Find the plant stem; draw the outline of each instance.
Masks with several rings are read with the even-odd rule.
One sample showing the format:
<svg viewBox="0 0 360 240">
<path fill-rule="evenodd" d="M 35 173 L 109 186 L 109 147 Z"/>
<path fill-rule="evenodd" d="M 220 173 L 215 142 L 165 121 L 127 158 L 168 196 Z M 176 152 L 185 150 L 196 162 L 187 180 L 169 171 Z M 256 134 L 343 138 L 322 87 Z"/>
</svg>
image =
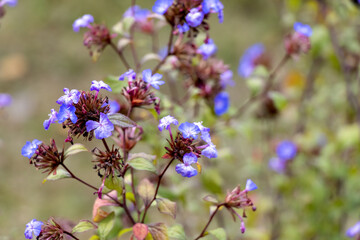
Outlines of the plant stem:
<svg viewBox="0 0 360 240">
<path fill-rule="evenodd" d="M 80 240 L 71 233 L 66 231 L 65 231 L 63 231 L 64 233 L 70 236 L 74 239 L 78 240 Z"/>
<path fill-rule="evenodd" d="M 172 53 L 171 48 L 172 50 L 173 35 L 174 37 L 173 30 L 174 32 L 174 27 L 172 27 L 171 30 L 168 43 L 167 48 L 167 54 L 155 67 L 152 71 L 152 73 L 154 73 L 158 71 L 160 67 L 164 64 L 166 60 Z"/>
<path fill-rule="evenodd" d="M 204 236 L 205 233 L 208 227 L 213 219 L 215 215 L 219 209 L 220 207 L 224 205 L 224 203 L 222 203 L 218 205 L 217 206 L 213 213 L 211 214 L 209 219 L 207 223 L 203 229 L 202 231 L 196 239 L 195 237 L 195 240 L 199 239 Z"/>
<path fill-rule="evenodd" d="M 112 41 L 109 43 L 112 48 L 113 48 L 120 58 L 123 64 L 126 68 L 127 70 L 131 68 L 129 64 L 125 58 L 121 50 L 118 50 L 115 44 Z"/>
<path fill-rule="evenodd" d="M 125 181 L 122 181 L 122 191 L 123 205 L 123 209 L 124 209 L 132 224 L 133 226 L 136 223 L 131 214 L 127 206 L 126 201 L 126 194 Z"/>
<path fill-rule="evenodd" d="M 107 151 L 110 152 L 110 150 L 107 143 L 105 139 L 103 137 L 102 141 Z"/>
<path fill-rule="evenodd" d="M 154 196 L 152 199 L 145 207 L 144 213 L 142 218 L 141 223 L 144 223 L 147 212 L 150 207 L 152 203 L 156 198 L 160 185 L 162 178 L 167 170 L 171 164 L 175 159 L 176 158 L 172 158 L 164 169 L 160 175 L 159 175 L 157 184 Z"/>
</svg>

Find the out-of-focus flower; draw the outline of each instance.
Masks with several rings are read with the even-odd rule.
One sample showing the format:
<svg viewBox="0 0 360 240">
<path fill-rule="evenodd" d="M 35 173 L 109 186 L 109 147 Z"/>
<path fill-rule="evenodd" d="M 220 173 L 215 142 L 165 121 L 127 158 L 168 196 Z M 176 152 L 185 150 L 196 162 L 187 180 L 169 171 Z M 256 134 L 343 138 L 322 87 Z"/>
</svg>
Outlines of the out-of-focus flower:
<svg viewBox="0 0 360 240">
<path fill-rule="evenodd" d="M 136 6 L 131 6 L 124 14 L 123 16 L 124 18 L 129 17 L 133 17 L 135 21 L 135 26 L 139 27 L 143 32 L 148 33 L 152 33 L 154 29 L 154 25 L 152 19 L 148 18 L 151 13 L 151 11 L 147 9 L 141 9 L 139 6 L 135 5 Z"/>
<path fill-rule="evenodd" d="M 76 108 L 72 105 L 68 106 L 64 104 L 62 104 L 57 115 L 58 122 L 61 123 L 62 123 L 69 119 L 71 120 L 71 122 L 75 124 L 76 123 L 78 118 L 76 114 L 75 115 Z"/>
<path fill-rule="evenodd" d="M 197 139 L 197 136 L 200 132 L 200 130 L 198 126 L 192 123 L 186 122 L 185 122 L 181 124 L 180 125 L 178 129 L 182 134 L 183 137 L 186 138 L 190 138 Z"/>
<path fill-rule="evenodd" d="M 144 82 L 148 83 L 149 84 L 156 89 L 159 89 L 159 86 L 165 84 L 165 82 L 160 80 L 162 77 L 162 75 L 158 73 L 155 73 L 153 76 L 151 69 L 147 69 L 142 72 Z"/>
<path fill-rule="evenodd" d="M 248 191 L 252 191 L 257 189 L 258 188 L 256 184 L 250 179 L 247 179 L 245 190 Z"/>
<path fill-rule="evenodd" d="M 118 102 L 114 100 L 109 100 L 108 106 L 109 104 L 110 109 L 108 113 L 109 114 L 114 114 L 119 112 L 121 107 L 120 106 Z"/>
<path fill-rule="evenodd" d="M 293 159 L 296 155 L 297 153 L 297 149 L 296 145 L 293 142 L 286 140 L 279 143 L 276 149 L 276 151 L 278 158 L 285 161 Z"/>
<path fill-rule="evenodd" d="M 45 130 L 48 130 L 51 124 L 56 122 L 58 120 L 57 117 L 57 112 L 53 109 L 51 109 L 51 113 L 47 115 L 50 117 L 48 118 L 50 119 L 48 119 L 43 122 L 43 127 L 44 125 Z"/>
<path fill-rule="evenodd" d="M 185 18 L 187 23 L 190 27 L 196 27 L 200 25 L 202 23 L 204 16 L 203 12 L 199 11 L 199 9 L 197 8 L 192 8 L 188 14 L 187 14 Z"/>
<path fill-rule="evenodd" d="M 179 23 L 177 27 L 179 32 L 180 33 L 182 34 L 190 30 L 190 28 L 188 24 L 186 23 L 181 24 L 183 25 L 180 24 Z"/>
<path fill-rule="evenodd" d="M 65 94 L 65 95 L 60 97 L 56 102 L 61 105 L 63 104 L 68 105 L 70 105 L 74 103 L 76 104 L 79 101 L 81 93 L 78 90 L 74 89 L 70 91 L 69 90 L 68 88 L 64 88 L 63 90 Z"/>
<path fill-rule="evenodd" d="M 121 81 L 125 80 L 125 78 L 128 78 L 129 81 L 135 80 L 136 78 L 136 72 L 135 74 L 134 70 L 130 69 L 129 70 L 120 76 L 119 79 Z"/>
<path fill-rule="evenodd" d="M 41 231 L 41 228 L 43 224 L 43 222 L 39 221 L 35 220 L 37 219 L 33 219 L 28 223 L 26 224 L 26 228 L 24 234 L 26 239 L 32 239 L 34 235 L 37 237 L 38 237 Z"/>
<path fill-rule="evenodd" d="M 294 23 L 294 28 L 295 32 L 287 35 L 284 42 L 285 44 L 285 48 L 288 54 L 296 58 L 299 54 L 303 53 L 307 53 L 311 48 L 311 45 L 310 38 L 312 34 L 312 30 L 310 26 L 299 22 Z"/>
<path fill-rule="evenodd" d="M 26 143 L 23 147 L 22 150 L 22 154 L 24 157 L 28 157 L 30 159 L 35 153 L 38 148 L 38 147 L 42 142 L 36 139 L 35 138 L 32 142 L 28 141 Z"/>
<path fill-rule="evenodd" d="M 308 37 L 311 37 L 312 33 L 312 28 L 308 25 L 304 24 L 300 22 L 295 22 L 294 25 L 294 30 L 298 33 L 299 33 Z"/>
<path fill-rule="evenodd" d="M 218 154 L 216 148 L 216 146 L 214 144 L 210 143 L 209 146 L 204 149 L 204 150 L 200 153 L 206 157 L 211 159 L 212 158 L 217 158 Z"/>
<path fill-rule="evenodd" d="M 178 125 L 178 121 L 173 117 L 169 115 L 167 116 L 166 116 L 161 119 L 160 118 L 160 122 L 158 126 L 158 128 L 161 132 L 164 128 L 165 129 L 169 130 L 170 126 L 170 124 Z"/>
<path fill-rule="evenodd" d="M 167 9 L 173 4 L 173 0 L 157 0 L 154 4 L 152 8 L 152 11 L 155 13 L 162 14 L 166 13 Z"/>
<path fill-rule="evenodd" d="M 96 138 L 99 139 L 101 139 L 109 137 L 112 135 L 112 131 L 114 130 L 114 126 L 110 120 L 108 118 L 106 114 L 102 113 L 100 113 L 100 121 L 98 122 L 90 120 L 86 122 L 86 128 L 88 132 L 89 132 L 95 129 L 94 133 Z"/>
<path fill-rule="evenodd" d="M 17 4 L 17 0 L 1 0 L 0 3 L 0 7 L 5 6 L 3 5 L 8 5 L 10 7 L 15 7 Z"/>
<path fill-rule="evenodd" d="M 197 175 L 197 170 L 192 167 L 191 164 L 193 164 L 197 163 L 197 158 L 195 154 L 191 153 L 185 153 L 183 157 L 183 164 L 177 164 L 175 169 L 177 173 L 181 174 L 183 177 L 187 177 L 189 178 L 194 176 Z"/>
<path fill-rule="evenodd" d="M 12 98 L 10 94 L 4 93 L 0 93 L 0 108 L 5 107 L 10 105 L 12 101 Z"/>
<path fill-rule="evenodd" d="M 224 7 L 220 0 L 203 0 L 202 7 L 204 15 L 205 14 L 211 13 L 213 12 L 217 12 L 218 14 L 219 22 L 222 23 L 224 19 L 223 12 Z"/>
<path fill-rule="evenodd" d="M 216 115 L 220 116 L 224 114 L 228 111 L 230 103 L 229 94 L 226 92 L 221 92 L 217 94 L 214 99 L 214 110 Z"/>
<path fill-rule="evenodd" d="M 89 26 L 90 24 L 94 22 L 94 18 L 93 16 L 89 14 L 86 14 L 81 17 L 75 20 L 73 24 L 73 31 L 78 32 L 79 32 L 80 28 L 84 28 Z"/>
<path fill-rule="evenodd" d="M 205 60 L 206 60 L 217 52 L 217 47 L 212 39 L 208 39 L 208 41 L 200 46 L 198 49 L 198 53 L 202 55 L 204 59 Z"/>
<path fill-rule="evenodd" d="M 246 78 L 250 76 L 253 72 L 256 66 L 257 66 L 257 62 L 256 61 L 264 54 L 265 48 L 262 44 L 258 43 L 257 43 L 248 48 L 243 55 L 240 60 L 238 68 L 238 73 L 241 77 Z"/>
<path fill-rule="evenodd" d="M 211 142 L 210 132 L 210 128 L 204 127 L 202 124 L 202 122 L 194 122 L 194 124 L 198 126 L 200 130 L 201 134 L 201 139 L 205 141 L 206 143 L 210 144 Z"/>
<path fill-rule="evenodd" d="M 230 70 L 228 70 L 220 74 L 220 83 L 223 88 L 226 88 L 226 86 L 235 86 L 235 82 L 233 80 L 233 72 Z"/>
<path fill-rule="evenodd" d="M 271 158 L 268 163 L 270 168 L 276 172 L 281 174 L 285 172 L 286 166 L 286 161 L 284 161 L 278 158 L 279 157 L 273 157 L 275 158 Z"/>
<path fill-rule="evenodd" d="M 346 232 L 346 236 L 352 238 L 359 234 L 360 234 L 360 222 L 357 222 L 354 226 L 350 227 Z"/>
<path fill-rule="evenodd" d="M 90 91 L 96 90 L 94 91 L 100 91 L 100 89 L 104 89 L 111 92 L 112 90 L 110 86 L 102 81 L 94 81 L 96 80 L 92 81 L 92 86 L 91 84 Z"/>
</svg>

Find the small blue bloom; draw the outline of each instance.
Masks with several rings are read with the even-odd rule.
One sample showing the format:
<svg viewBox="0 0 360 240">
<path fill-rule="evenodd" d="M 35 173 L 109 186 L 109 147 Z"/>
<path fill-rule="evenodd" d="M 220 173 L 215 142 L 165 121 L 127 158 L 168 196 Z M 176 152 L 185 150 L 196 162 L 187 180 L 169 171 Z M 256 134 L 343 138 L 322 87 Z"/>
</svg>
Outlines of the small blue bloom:
<svg viewBox="0 0 360 240">
<path fill-rule="evenodd" d="M 125 78 L 128 78 L 129 81 L 135 80 L 136 78 L 136 72 L 135 74 L 134 70 L 130 69 L 128 71 L 120 76 L 119 79 L 121 81 L 125 80 Z"/>
<path fill-rule="evenodd" d="M 276 157 L 269 159 L 269 163 L 268 163 L 270 168 L 274 171 L 280 174 L 283 174 L 285 172 L 286 166 L 286 161 L 284 161 Z"/>
<path fill-rule="evenodd" d="M 88 132 L 89 132 L 95 129 L 94 134 L 95 132 L 95 136 L 97 139 L 101 139 L 109 137 L 112 135 L 112 131 L 114 130 L 114 126 L 112 122 L 108 119 L 107 115 L 103 113 L 100 113 L 100 121 L 98 122 L 91 120 L 87 121 L 86 124 L 86 128 Z"/>
<path fill-rule="evenodd" d="M 30 221 L 30 222 L 26 224 L 26 228 L 24 234 L 26 239 L 32 239 L 34 234 L 37 238 L 38 237 L 41 231 L 41 227 L 43 224 L 43 222 L 39 221 L 38 221 L 35 219 L 34 219 Z"/>
<path fill-rule="evenodd" d="M 224 7 L 220 0 L 203 0 L 202 7 L 204 15 L 205 14 L 207 14 L 211 12 L 217 12 L 218 14 L 219 22 L 222 23 L 223 21 L 223 11 Z"/>
<path fill-rule="evenodd" d="M 145 9 L 141 9 L 140 6 L 136 5 L 135 6 L 128 8 L 124 14 L 123 15 L 124 18 L 129 17 L 134 17 L 136 22 L 138 22 L 142 21 L 147 20 L 147 17 L 152 13 L 149 10 Z"/>
<path fill-rule="evenodd" d="M 210 143 L 209 146 L 204 149 L 201 153 L 201 154 L 210 159 L 213 158 L 217 158 L 218 154 L 216 148 L 216 146 L 214 144 Z"/>
<path fill-rule="evenodd" d="M 112 90 L 109 85 L 105 83 L 102 81 L 94 81 L 96 80 L 92 81 L 92 84 L 90 88 L 90 91 L 100 91 L 100 89 L 104 89 L 111 92 Z"/>
<path fill-rule="evenodd" d="M 65 94 L 65 95 L 60 97 L 56 102 L 61 105 L 63 104 L 68 105 L 74 104 L 78 103 L 81 94 L 78 90 L 74 89 L 70 91 L 69 90 L 68 88 L 64 88 L 63 90 Z"/>
<path fill-rule="evenodd" d="M 44 125 L 45 130 L 48 130 L 51 124 L 56 122 L 58 120 L 57 117 L 57 112 L 53 109 L 51 109 L 51 113 L 47 116 L 49 116 L 49 119 L 48 119 L 43 122 L 43 127 Z"/>
<path fill-rule="evenodd" d="M 346 236 L 351 238 L 356 236 L 356 235 L 360 234 L 360 222 L 357 222 L 356 224 L 348 229 L 346 233 Z"/>
<path fill-rule="evenodd" d="M 179 24 L 177 26 L 179 33 L 183 34 L 184 33 L 190 30 L 190 28 L 188 24 L 187 23 L 183 23 L 183 25 Z"/>
<path fill-rule="evenodd" d="M 28 141 L 26 143 L 23 147 L 22 150 L 22 154 L 24 157 L 28 157 L 29 159 L 33 156 L 35 152 L 38 148 L 38 147 L 42 142 L 36 139 L 35 138 L 32 142 Z"/>
<path fill-rule="evenodd" d="M 224 114 L 228 111 L 230 103 L 229 96 L 230 95 L 226 92 L 221 92 L 217 94 L 214 99 L 214 110 L 216 115 L 220 116 Z"/>
<path fill-rule="evenodd" d="M 235 82 L 233 80 L 233 72 L 230 70 L 228 70 L 220 74 L 220 83 L 223 88 L 225 88 L 229 85 L 230 86 L 235 86 Z"/>
<path fill-rule="evenodd" d="M 118 102 L 114 100 L 109 100 L 109 104 L 108 104 L 110 108 L 109 112 L 107 113 L 110 114 L 114 114 L 119 112 L 120 110 L 120 106 Z"/>
<path fill-rule="evenodd" d="M 298 33 L 304 35 L 308 37 L 311 37 L 312 33 L 312 28 L 308 25 L 304 24 L 300 22 L 295 22 L 294 25 L 294 30 Z"/>
<path fill-rule="evenodd" d="M 153 8 L 152 6 L 152 11 L 155 13 L 161 14 L 161 15 L 165 13 L 166 13 L 167 9 L 173 4 L 173 0 L 157 0 L 154 4 Z"/>
<path fill-rule="evenodd" d="M 10 105 L 12 101 L 12 98 L 10 94 L 4 93 L 0 93 L 0 108 L 5 107 Z"/>
<path fill-rule="evenodd" d="M 183 157 L 183 164 L 177 164 L 175 169 L 177 173 L 182 175 L 183 177 L 187 177 L 189 178 L 194 176 L 197 175 L 197 170 L 192 167 L 191 164 L 195 164 L 197 162 L 197 158 L 195 154 L 193 153 L 185 153 Z"/>
<path fill-rule="evenodd" d="M 0 7 L 5 6 L 3 5 L 8 5 L 10 7 L 15 7 L 17 4 L 17 0 L 4 0 L 0 1 Z"/>
<path fill-rule="evenodd" d="M 187 14 L 185 18 L 187 23 L 190 27 L 195 27 L 199 26 L 202 22 L 204 17 L 204 14 L 201 12 L 200 12 L 198 8 L 192 8 L 188 14 Z"/>
<path fill-rule="evenodd" d="M 72 105 L 68 106 L 64 104 L 62 106 L 61 104 L 59 111 L 57 115 L 58 122 L 61 123 L 65 122 L 68 119 L 70 119 L 72 123 L 76 123 L 78 118 L 77 117 L 76 113 L 75 115 L 76 108 Z"/>
<path fill-rule="evenodd" d="M 162 75 L 158 73 L 155 73 L 152 77 L 152 73 L 151 69 L 147 69 L 142 72 L 144 82 L 148 83 L 149 84 L 156 89 L 159 89 L 159 86 L 165 84 L 165 82 L 160 80 L 162 77 Z"/>
<path fill-rule="evenodd" d="M 84 28 L 89 26 L 90 24 L 90 23 L 94 22 L 94 18 L 93 16 L 89 14 L 85 14 L 80 18 L 76 19 L 73 24 L 73 31 L 78 33 L 81 27 Z"/>
<path fill-rule="evenodd" d="M 257 189 L 258 188 L 256 184 L 250 179 L 247 179 L 245 190 L 248 191 L 252 191 Z"/>
<path fill-rule="evenodd" d="M 182 134 L 185 139 L 192 137 L 193 139 L 197 139 L 197 135 L 201 132 L 198 126 L 192 123 L 186 122 L 185 122 L 181 124 L 180 125 L 178 129 Z"/>
<path fill-rule="evenodd" d="M 204 59 L 205 60 L 206 60 L 217 52 L 217 47 L 212 39 L 209 39 L 207 42 L 207 43 L 202 44 L 198 49 L 198 53 L 202 55 Z"/>
<path fill-rule="evenodd" d="M 204 127 L 202 124 L 202 122 L 194 122 L 194 124 L 198 126 L 200 130 L 201 134 L 201 139 L 205 141 L 206 143 L 211 144 L 210 129 L 211 128 Z"/>
<path fill-rule="evenodd" d="M 277 157 L 284 161 L 285 161 L 293 159 L 296 155 L 297 153 L 297 149 L 296 145 L 293 142 L 286 140 L 279 143 L 276 149 Z"/>
<path fill-rule="evenodd" d="M 238 69 L 238 73 L 240 77 L 246 78 L 250 76 L 253 72 L 256 66 L 256 65 L 255 61 L 264 53 L 265 49 L 265 48 L 262 44 L 258 43 L 253 45 L 247 49 L 240 60 Z"/>
<path fill-rule="evenodd" d="M 158 126 L 159 131 L 163 131 L 161 130 L 166 129 L 168 130 L 170 126 L 170 124 L 178 125 L 178 121 L 173 117 L 169 115 L 167 116 L 166 116 L 161 119 L 160 120 L 160 124 Z"/>
</svg>

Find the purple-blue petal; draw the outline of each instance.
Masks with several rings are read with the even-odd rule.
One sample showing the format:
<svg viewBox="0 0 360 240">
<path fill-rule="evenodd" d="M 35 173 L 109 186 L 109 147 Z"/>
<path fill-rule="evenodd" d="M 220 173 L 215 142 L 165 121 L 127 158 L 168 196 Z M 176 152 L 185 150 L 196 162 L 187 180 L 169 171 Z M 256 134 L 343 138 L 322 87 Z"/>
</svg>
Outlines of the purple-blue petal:
<svg viewBox="0 0 360 240">
<path fill-rule="evenodd" d="M 197 170 L 195 169 L 191 166 L 187 166 L 184 164 L 177 164 L 175 168 L 175 169 L 177 173 L 182 175 L 183 177 L 187 177 L 189 178 L 197 175 Z"/>
<path fill-rule="evenodd" d="M 99 127 L 100 126 L 99 122 L 93 121 L 94 120 L 90 120 L 86 122 L 86 128 L 87 132 L 89 132 Z"/>
<path fill-rule="evenodd" d="M 192 123 L 186 122 L 185 122 L 181 124 L 180 125 L 178 129 L 182 134 L 183 137 L 186 138 L 190 138 L 197 139 L 197 135 L 201 132 L 198 126 Z"/>
<path fill-rule="evenodd" d="M 353 226 L 348 229 L 346 233 L 346 236 L 352 238 L 359 234 L 360 234 L 360 221 L 358 222 Z"/>
<path fill-rule="evenodd" d="M 256 190 L 258 188 L 256 184 L 250 179 L 247 179 L 245 190 L 250 191 Z"/>
<path fill-rule="evenodd" d="M 248 48 L 243 55 L 240 60 L 238 69 L 238 73 L 240 77 L 246 78 L 250 76 L 254 70 L 255 68 L 255 60 L 259 58 L 264 52 L 265 50 L 265 46 L 264 48 L 263 44 L 257 43 Z"/>
<path fill-rule="evenodd" d="M 211 144 L 202 151 L 201 154 L 210 159 L 213 158 L 217 158 L 218 155 L 217 150 L 215 145 L 211 143 Z"/>
<path fill-rule="evenodd" d="M 184 153 L 183 160 L 184 164 L 187 166 L 188 166 L 197 162 L 197 156 L 193 153 L 186 153 L 185 155 Z"/>
<path fill-rule="evenodd" d="M 214 111 L 216 115 L 220 116 L 224 114 L 228 111 L 230 104 L 229 94 L 226 92 L 221 92 L 215 96 L 214 101 Z"/>
<path fill-rule="evenodd" d="M 12 98 L 10 94 L 5 93 L 1 93 L 0 96 L 0 108 L 5 107 L 10 105 L 12 101 Z"/>
<path fill-rule="evenodd" d="M 297 146 L 292 142 L 288 140 L 286 140 L 279 143 L 276 149 L 276 151 L 278 158 L 284 161 L 290 160 L 294 158 L 296 156 L 297 152 Z"/>
<path fill-rule="evenodd" d="M 185 18 L 187 23 L 190 27 L 195 27 L 199 26 L 202 22 L 204 17 L 204 14 L 197 8 L 192 8 L 188 14 L 187 14 Z"/>
<path fill-rule="evenodd" d="M 167 9 L 173 4 L 173 0 L 157 0 L 154 4 L 152 8 L 152 11 L 155 13 L 162 14 L 166 13 Z"/>
<path fill-rule="evenodd" d="M 294 30 L 299 33 L 308 37 L 311 37 L 312 33 L 312 28 L 308 25 L 304 24 L 300 22 L 295 22 L 294 25 Z"/>
<path fill-rule="evenodd" d="M 35 152 L 38 148 L 38 147 L 41 143 L 41 141 L 34 139 L 32 142 L 28 141 L 26 143 L 23 147 L 22 150 L 22 154 L 24 157 L 28 157 L 30 159 L 35 153 Z"/>
</svg>

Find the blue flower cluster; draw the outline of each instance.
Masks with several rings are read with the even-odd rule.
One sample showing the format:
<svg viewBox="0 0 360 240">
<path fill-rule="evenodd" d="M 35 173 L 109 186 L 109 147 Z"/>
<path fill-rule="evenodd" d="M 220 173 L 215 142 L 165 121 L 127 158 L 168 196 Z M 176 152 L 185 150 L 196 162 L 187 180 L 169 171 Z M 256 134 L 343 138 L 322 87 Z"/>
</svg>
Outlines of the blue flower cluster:
<svg viewBox="0 0 360 240">
<path fill-rule="evenodd" d="M 85 28 L 89 26 L 90 24 L 94 22 L 94 18 L 93 16 L 89 14 L 86 14 L 81 17 L 75 20 L 73 24 L 73 31 L 75 32 L 79 32 L 80 28 Z"/>
<path fill-rule="evenodd" d="M 265 50 L 265 48 L 262 43 L 257 43 L 248 48 L 243 55 L 240 60 L 238 68 L 238 73 L 240 77 L 246 78 L 250 76 L 253 72 L 257 64 L 256 61 L 263 54 Z"/>
<path fill-rule="evenodd" d="M 297 146 L 292 142 L 288 140 L 287 140 L 280 142 L 277 147 L 276 150 L 277 157 L 271 158 L 269 161 L 269 167 L 275 171 L 279 173 L 284 173 L 286 169 L 286 166 L 287 162 L 295 158 L 297 154 Z"/>
</svg>

